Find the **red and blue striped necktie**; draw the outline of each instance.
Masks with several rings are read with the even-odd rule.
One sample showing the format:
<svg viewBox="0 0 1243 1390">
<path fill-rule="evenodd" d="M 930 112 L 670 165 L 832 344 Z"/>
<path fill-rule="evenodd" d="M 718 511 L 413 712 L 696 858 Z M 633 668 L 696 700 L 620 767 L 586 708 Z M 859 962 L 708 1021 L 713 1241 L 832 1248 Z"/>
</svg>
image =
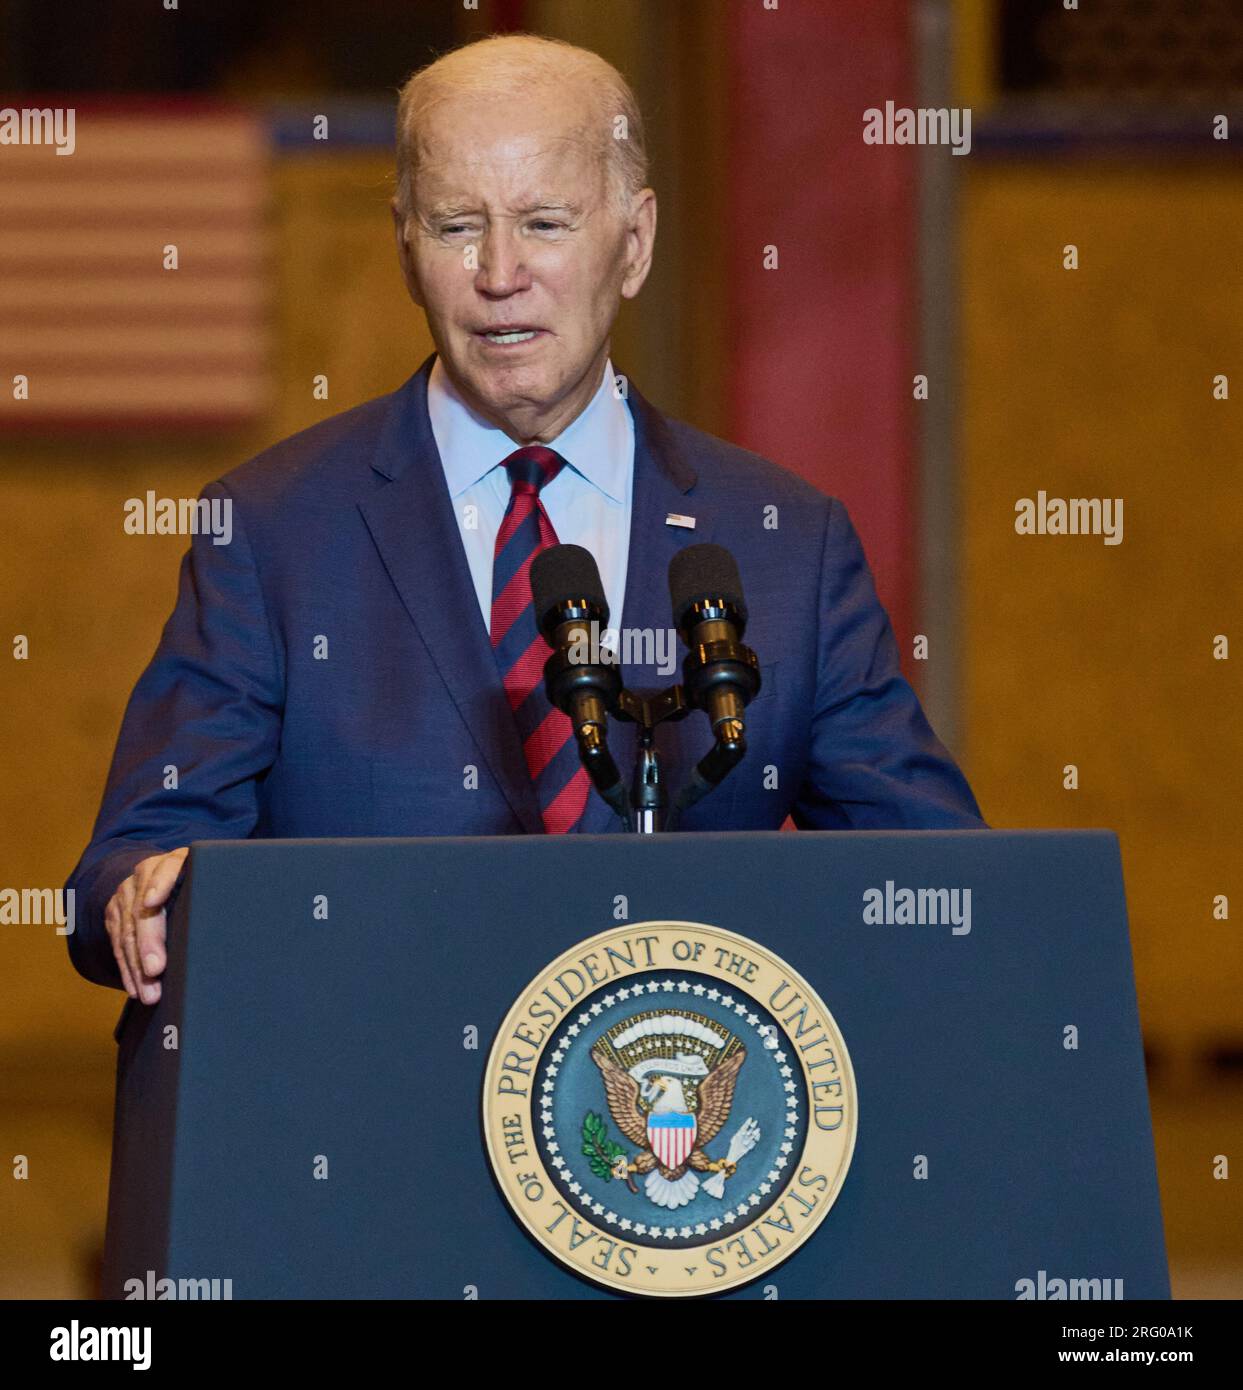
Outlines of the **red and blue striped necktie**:
<svg viewBox="0 0 1243 1390">
<path fill-rule="evenodd" d="M 520 448 L 503 461 L 511 483 L 511 497 L 495 542 L 490 635 L 508 700 L 516 718 L 529 772 L 537 791 L 543 824 L 550 835 L 575 830 L 587 801 L 589 782 L 580 762 L 570 720 L 551 705 L 544 693 L 542 671 L 550 652 L 537 627 L 530 585 L 530 568 L 536 554 L 559 543 L 538 494 L 560 471 L 566 461 L 551 449 L 536 445 Z"/>
</svg>

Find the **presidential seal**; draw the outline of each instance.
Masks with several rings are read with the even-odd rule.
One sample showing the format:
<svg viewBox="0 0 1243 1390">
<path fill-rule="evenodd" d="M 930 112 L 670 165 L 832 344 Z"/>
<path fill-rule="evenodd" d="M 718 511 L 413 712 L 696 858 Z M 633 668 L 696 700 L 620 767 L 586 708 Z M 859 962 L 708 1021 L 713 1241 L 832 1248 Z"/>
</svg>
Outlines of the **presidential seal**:
<svg viewBox="0 0 1243 1390">
<path fill-rule="evenodd" d="M 483 1118 L 488 1151 L 499 1185 L 516 1216 L 542 1246 L 576 1272 L 619 1292 L 683 1297 L 726 1290 L 769 1273 L 814 1233 L 840 1193 L 852 1157 L 857 1125 L 856 1085 L 844 1041 L 824 1003 L 792 968 L 755 941 L 713 926 L 682 922 L 649 922 L 618 927 L 582 942 L 549 965 L 519 996 L 496 1036 L 485 1075 Z"/>
</svg>

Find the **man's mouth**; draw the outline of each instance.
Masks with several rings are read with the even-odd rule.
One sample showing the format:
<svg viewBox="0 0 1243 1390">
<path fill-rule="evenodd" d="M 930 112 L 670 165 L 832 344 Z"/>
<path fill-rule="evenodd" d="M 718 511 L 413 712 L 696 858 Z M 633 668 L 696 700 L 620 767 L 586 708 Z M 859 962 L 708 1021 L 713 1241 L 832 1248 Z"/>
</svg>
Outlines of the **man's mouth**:
<svg viewBox="0 0 1243 1390">
<path fill-rule="evenodd" d="M 544 330 L 524 325 L 505 325 L 494 328 L 480 331 L 476 334 L 488 343 L 498 346 L 511 346 L 531 341 L 542 334 Z"/>
</svg>

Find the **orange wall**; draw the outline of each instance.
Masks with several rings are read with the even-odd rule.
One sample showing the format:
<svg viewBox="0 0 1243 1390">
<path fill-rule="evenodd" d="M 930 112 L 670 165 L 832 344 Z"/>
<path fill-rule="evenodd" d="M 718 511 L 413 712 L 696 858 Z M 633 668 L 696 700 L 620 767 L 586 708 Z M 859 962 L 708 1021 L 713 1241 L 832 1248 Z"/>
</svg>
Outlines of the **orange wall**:
<svg viewBox="0 0 1243 1390">
<path fill-rule="evenodd" d="M 275 405 L 261 428 L 236 436 L 135 438 L 82 435 L 59 440 L 0 439 L 0 507 L 8 539 L 0 549 L 0 702 L 5 714 L 5 775 L 0 780 L 0 887 L 60 887 L 89 836 L 124 704 L 172 606 L 185 537 L 126 536 L 121 529 L 122 503 L 152 487 L 161 496 L 187 496 L 274 440 L 400 384 L 432 349 L 424 319 L 407 301 L 398 271 L 386 203 L 391 161 L 382 155 L 316 155 L 279 160 L 274 172 Z M 86 983 L 69 966 L 65 942 L 50 927 L 0 926 L 0 1072 L 5 1081 L 0 1119 L 0 1297 L 65 1296 L 89 1293 L 91 1263 L 102 1235 L 107 1186 L 114 1054 L 111 1032 L 124 996 Z M 30 1160 L 30 1179 L 13 1182 L 6 1169 L 16 1153 Z M 311 377 L 322 372 L 329 377 L 329 401 L 311 399 Z M 10 659 L 15 634 L 29 637 L 30 660 Z"/>
<path fill-rule="evenodd" d="M 1008 826 L 1109 826 L 1122 835 L 1145 1024 L 1154 1039 L 1189 1048 L 1240 1026 L 1243 944 L 1234 926 L 1211 919 L 1211 897 L 1237 888 L 1243 723 L 1239 718 L 1240 660 L 1213 660 L 1213 635 L 1230 632 L 1243 608 L 1237 529 L 1243 506 L 1236 402 L 1212 399 L 1213 374 L 1234 373 L 1234 392 L 1243 393 L 1243 326 L 1234 292 L 1243 255 L 1243 189 L 1231 174 L 1207 169 L 981 165 L 967 181 L 964 210 L 962 479 L 963 694 L 966 753 L 979 797 L 996 824 Z M 1123 498 L 1124 540 L 1112 547 L 1093 537 L 1021 536 L 1014 531 L 1015 501 L 1043 489 L 1051 496 Z M 1062 269 L 1062 246 L 1079 246 L 1080 270 Z M 1079 791 L 1062 790 L 1062 767 L 1079 766 Z"/>
<path fill-rule="evenodd" d="M 1243 391 L 1243 323 L 1237 311 L 1238 268 L 1243 262 L 1243 187 L 1232 172 L 1201 166 L 975 163 L 963 189 L 961 471 L 961 684 L 966 763 L 984 810 L 996 826 L 1112 827 L 1121 838 L 1142 1024 L 1150 1051 L 1155 1142 L 1175 1296 L 1243 1297 L 1243 1211 L 1237 1182 L 1213 1178 L 1217 1154 L 1239 1161 L 1243 1132 L 1237 1080 L 1210 1066 L 1213 1049 L 1243 1036 L 1243 944 L 1239 932 L 1239 812 L 1243 763 L 1238 616 L 1243 610 L 1238 531 L 1243 505 L 1237 399 L 1214 401 L 1211 378 L 1228 372 L 1232 397 Z M 1113 548 L 1092 537 L 1018 536 L 1014 502 L 1043 489 L 1052 497 L 1122 497 L 1125 539 Z M 1229 661 L 1213 660 L 1213 636 L 1226 633 L 1237 645 Z M 1213 920 L 1212 899 L 1229 894 L 1233 920 Z M 1080 270 L 1062 269 L 1062 247 L 1079 247 Z M 1063 768 L 1079 768 L 1079 790 L 1063 790 Z"/>
</svg>

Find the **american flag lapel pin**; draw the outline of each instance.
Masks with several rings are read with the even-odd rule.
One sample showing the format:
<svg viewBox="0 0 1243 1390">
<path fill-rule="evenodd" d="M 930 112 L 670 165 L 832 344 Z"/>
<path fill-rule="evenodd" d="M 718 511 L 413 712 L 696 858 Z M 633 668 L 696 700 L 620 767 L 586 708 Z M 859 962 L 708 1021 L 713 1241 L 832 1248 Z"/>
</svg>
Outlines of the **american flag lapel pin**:
<svg viewBox="0 0 1243 1390">
<path fill-rule="evenodd" d="M 677 527 L 685 529 L 695 529 L 696 525 L 696 518 L 691 516 L 674 513 L 668 513 L 664 522 L 668 526 Z"/>
</svg>

